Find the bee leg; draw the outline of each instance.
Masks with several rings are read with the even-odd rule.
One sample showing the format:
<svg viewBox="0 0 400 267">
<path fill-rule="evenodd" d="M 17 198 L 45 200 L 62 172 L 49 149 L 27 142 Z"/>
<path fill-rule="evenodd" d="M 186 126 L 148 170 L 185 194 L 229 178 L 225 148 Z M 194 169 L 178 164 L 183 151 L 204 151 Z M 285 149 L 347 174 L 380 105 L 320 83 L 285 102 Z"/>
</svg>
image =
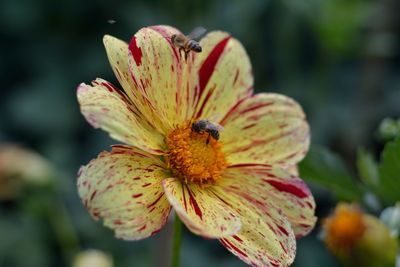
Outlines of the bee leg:
<svg viewBox="0 0 400 267">
<path fill-rule="evenodd" d="M 187 62 L 188 52 L 185 50 L 184 49 L 185 55 L 185 62 Z"/>
<path fill-rule="evenodd" d="M 206 141 L 206 145 L 208 145 L 210 141 L 210 135 L 209 133 Z"/>
<path fill-rule="evenodd" d="M 181 52 L 183 49 L 181 46 L 178 51 L 179 51 L 179 57 L 181 58 L 182 57 Z"/>
</svg>

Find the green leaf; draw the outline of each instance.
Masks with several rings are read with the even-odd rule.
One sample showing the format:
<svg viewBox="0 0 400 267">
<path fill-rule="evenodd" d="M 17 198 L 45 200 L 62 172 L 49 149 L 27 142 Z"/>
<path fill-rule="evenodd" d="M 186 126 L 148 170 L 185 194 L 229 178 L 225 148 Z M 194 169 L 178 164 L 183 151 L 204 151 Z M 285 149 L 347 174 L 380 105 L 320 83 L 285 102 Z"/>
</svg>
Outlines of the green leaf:
<svg viewBox="0 0 400 267">
<path fill-rule="evenodd" d="M 358 150 L 357 159 L 357 168 L 361 179 L 366 186 L 372 191 L 376 191 L 376 189 L 379 183 L 379 174 L 378 167 L 377 163 L 371 154 L 365 151 L 365 150 L 361 148 Z"/>
<path fill-rule="evenodd" d="M 341 159 L 335 154 L 326 149 L 319 147 L 311 147 L 311 148 L 306 158 L 299 164 L 299 168 L 301 176 L 305 181 L 320 185 L 332 191 L 340 200 L 355 201 L 360 201 L 362 197 L 362 192 L 357 183 L 345 166 Z"/>
<path fill-rule="evenodd" d="M 388 202 L 393 203 L 400 200 L 400 137 L 395 140 L 387 143 L 382 154 L 381 161 L 379 167 L 379 171 L 380 181 L 378 190 L 383 198 Z"/>
</svg>

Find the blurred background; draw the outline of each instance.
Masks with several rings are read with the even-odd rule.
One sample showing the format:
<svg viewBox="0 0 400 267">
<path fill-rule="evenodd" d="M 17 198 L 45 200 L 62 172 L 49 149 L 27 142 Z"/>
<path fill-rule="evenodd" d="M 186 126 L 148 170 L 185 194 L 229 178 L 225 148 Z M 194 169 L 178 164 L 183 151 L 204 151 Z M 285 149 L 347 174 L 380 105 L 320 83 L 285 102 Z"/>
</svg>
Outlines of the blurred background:
<svg viewBox="0 0 400 267">
<path fill-rule="evenodd" d="M 159 235 L 140 242 L 126 242 L 114 239 L 112 231 L 91 219 L 78 198 L 76 186 L 76 175 L 78 168 L 114 143 L 104 131 L 92 129 L 80 113 L 76 97 L 76 85 L 99 77 L 118 84 L 109 65 L 102 42 L 103 34 L 110 34 L 126 41 L 141 27 L 158 24 L 168 24 L 187 32 L 199 25 L 211 30 L 223 30 L 229 32 L 243 43 L 253 63 L 256 92 L 276 92 L 291 96 L 304 107 L 311 125 L 312 143 L 328 147 L 345 159 L 345 164 L 353 171 L 357 147 L 366 147 L 378 157 L 383 145 L 376 137 L 376 129 L 384 117 L 400 117 L 400 0 L 257 0 L 185 1 L 181 0 L 125 1 L 90 1 L 0 0 L 0 143 L 18 143 L 42 155 L 53 170 L 46 174 L 49 182 L 44 186 L 28 186 L 0 199 L 0 267 L 71 266 L 74 255 L 85 249 L 99 249 L 112 256 L 115 266 L 166 266 L 165 258 L 169 253 L 171 226 L 167 226 Z M 181 266 L 246 266 L 232 255 L 216 241 L 205 240 L 185 231 L 182 250 Z M 298 250 L 294 267 L 339 266 L 317 237 L 320 227 L 319 222 L 312 234 L 298 241 Z M 317 216 L 328 215 L 336 201 L 331 192 L 312 186 L 317 202 Z"/>
</svg>

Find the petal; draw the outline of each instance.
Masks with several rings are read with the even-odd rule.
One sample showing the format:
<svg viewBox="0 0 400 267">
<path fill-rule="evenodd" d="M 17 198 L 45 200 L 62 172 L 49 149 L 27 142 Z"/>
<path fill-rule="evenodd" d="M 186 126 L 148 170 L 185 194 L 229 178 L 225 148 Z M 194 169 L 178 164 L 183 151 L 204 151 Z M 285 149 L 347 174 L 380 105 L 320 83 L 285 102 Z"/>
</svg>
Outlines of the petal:
<svg viewBox="0 0 400 267">
<path fill-rule="evenodd" d="M 221 238 L 220 241 L 225 247 L 235 255 L 248 264 L 255 266 L 288 266 L 293 262 L 296 250 L 296 243 L 294 234 L 289 223 L 284 215 L 278 212 L 275 206 L 271 205 L 266 209 L 260 209 L 260 205 L 254 203 L 253 196 L 248 195 L 244 192 L 239 196 L 227 191 L 223 187 L 215 186 L 214 189 L 216 192 L 225 203 L 229 204 L 229 208 L 234 210 L 241 216 L 242 226 L 241 230 L 236 234 L 229 237 Z"/>
<path fill-rule="evenodd" d="M 190 97 L 193 97 L 191 89 L 196 81 L 188 78 L 190 71 L 191 65 L 180 58 L 178 50 L 171 42 L 171 35 L 180 33 L 177 29 L 167 26 L 154 26 L 140 29 L 132 39 L 129 45 L 129 63 L 130 73 L 135 87 L 146 99 L 154 111 L 154 120 L 158 117 L 160 121 L 159 125 L 160 131 L 167 133 L 173 129 L 176 125 L 180 125 L 187 120 L 191 118 L 193 107 L 189 105 Z"/>
<path fill-rule="evenodd" d="M 78 99 L 82 113 L 90 124 L 96 128 L 100 128 L 108 132 L 112 138 L 125 143 L 136 146 L 151 153 L 160 154 L 165 145 L 164 136 L 151 126 L 138 110 L 131 103 L 127 97 L 110 83 L 101 79 L 92 82 L 92 85 L 87 85 L 83 83 L 78 87 L 77 94 Z"/>
<path fill-rule="evenodd" d="M 137 89 L 136 82 L 135 78 L 130 74 L 128 62 L 129 63 L 130 50 L 127 43 L 114 37 L 107 35 L 105 35 L 103 39 L 104 44 L 110 64 L 124 91 L 129 98 L 133 105 L 142 115 L 143 119 L 145 118 L 150 125 L 158 131 L 163 131 L 160 128 L 161 123 L 161 119 L 157 116 L 157 112 L 149 102 L 149 100 Z"/>
<path fill-rule="evenodd" d="M 109 61 L 114 73 L 125 92 L 132 100 L 138 99 L 138 95 L 134 89 L 134 85 L 129 73 L 128 62 L 129 52 L 127 43 L 114 37 L 108 35 L 104 35 L 103 41 L 107 54 Z"/>
<path fill-rule="evenodd" d="M 197 72 L 198 85 L 194 89 L 195 99 L 194 106 L 196 106 L 196 111 L 194 118 L 214 118 L 219 116 L 219 120 L 236 102 L 252 94 L 253 78 L 250 60 L 245 50 L 239 41 L 233 38 L 227 33 L 218 31 L 207 34 L 200 42 L 202 49 L 201 53 L 194 55 L 194 68 Z"/>
<path fill-rule="evenodd" d="M 241 196 L 243 194 L 251 196 L 253 201 L 261 205 L 259 209 L 268 210 L 272 205 L 277 207 L 287 218 L 291 224 L 297 238 L 304 236 L 312 230 L 316 221 L 314 214 L 315 210 L 315 201 L 310 191 L 304 181 L 281 168 L 263 164 L 243 164 L 235 166 L 229 167 L 218 185 L 228 192 Z"/>
<path fill-rule="evenodd" d="M 218 238 L 232 235 L 239 231 L 241 224 L 240 220 L 237 215 L 232 212 L 228 211 L 226 205 L 218 199 L 212 191 L 211 187 L 203 188 L 194 184 L 189 185 L 182 183 L 179 179 L 171 178 L 163 180 L 163 186 L 166 196 L 180 218 L 193 233 L 209 238 Z"/>
<path fill-rule="evenodd" d="M 92 160 L 88 165 L 81 167 L 78 176 L 78 190 L 80 198 L 95 219 L 102 218 L 107 227 L 114 229 L 117 237 L 128 240 L 137 240 L 145 238 L 158 232 L 165 223 L 171 208 L 164 194 L 161 184 L 162 179 L 166 177 L 165 166 L 157 157 L 135 148 L 126 146 L 113 146 L 111 152 L 102 152 L 97 159 Z"/>
<path fill-rule="evenodd" d="M 305 119 L 305 116 L 300 106 L 293 100 L 287 97 L 276 94 L 263 94 L 257 94 L 237 103 L 225 116 L 221 123 L 225 127 L 221 133 L 221 140 L 224 144 L 223 148 L 228 160 L 231 164 L 250 163 L 277 163 L 287 165 L 297 164 L 304 156 L 308 150 L 309 146 L 309 127 Z"/>
</svg>

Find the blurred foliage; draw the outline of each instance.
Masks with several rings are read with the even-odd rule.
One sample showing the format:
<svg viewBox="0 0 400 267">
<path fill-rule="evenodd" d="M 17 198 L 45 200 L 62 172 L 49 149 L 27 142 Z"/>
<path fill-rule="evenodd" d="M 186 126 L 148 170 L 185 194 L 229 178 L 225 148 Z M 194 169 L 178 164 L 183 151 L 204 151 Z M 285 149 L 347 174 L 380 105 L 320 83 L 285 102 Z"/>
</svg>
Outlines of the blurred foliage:
<svg viewBox="0 0 400 267">
<path fill-rule="evenodd" d="M 312 147 L 305 159 L 300 163 L 299 168 L 301 177 L 309 182 L 324 186 L 334 193 L 339 200 L 354 201 L 359 202 L 363 201 L 363 197 L 372 192 L 379 201 L 380 204 L 394 204 L 400 200 L 400 188 L 399 184 L 400 166 L 400 137 L 394 140 L 386 143 L 379 163 L 376 162 L 372 155 L 366 152 L 362 149 L 359 150 L 356 162 L 357 169 L 359 174 L 359 179 L 354 178 L 341 159 L 331 151 L 322 148 Z M 366 201 L 367 207 L 370 203 Z"/>
<path fill-rule="evenodd" d="M 312 182 L 322 185 L 330 189 L 340 199 L 351 201 L 360 201 L 362 198 L 362 192 L 359 185 L 356 182 L 343 162 L 338 156 L 326 149 L 322 148 L 312 147 L 306 157 L 299 166 L 301 176 L 305 181 Z"/>
<path fill-rule="evenodd" d="M 75 95 L 77 84 L 101 77 L 117 84 L 108 63 L 102 44 L 102 36 L 107 33 L 128 41 L 140 27 L 157 24 L 169 24 L 188 32 L 199 24 L 210 30 L 221 29 L 231 33 L 242 42 L 252 60 L 255 79 L 255 90 L 283 93 L 296 99 L 305 109 L 311 126 L 313 143 L 333 150 L 336 155 L 313 149 L 303 165 L 307 166 L 310 180 L 314 183 L 319 179 L 341 199 L 359 199 L 367 190 L 380 197 L 384 190 L 392 190 L 385 201 L 392 204 L 397 190 L 390 187 L 392 174 L 399 165 L 391 166 L 391 161 L 398 160 L 393 154 L 398 141 L 386 148 L 379 167 L 374 167 L 374 158 L 381 153 L 383 144 L 374 140 L 374 130 L 384 117 L 400 117 L 400 91 L 399 0 L 305 0 L 193 1 L 171 0 L 125 0 L 114 3 L 103 0 L 97 1 L 1 0 L 0 5 L 0 78 L 2 85 L 0 92 L 0 142 L 16 142 L 35 150 L 50 160 L 59 172 L 54 187 L 28 190 L 20 200 L 0 202 L 0 267 L 42 266 L 70 266 L 75 251 L 90 248 L 99 249 L 113 256 L 116 266 L 160 266 L 168 253 L 168 227 L 154 238 L 138 242 L 125 242 L 114 239 L 112 232 L 91 219 L 79 200 L 76 190 L 76 173 L 80 165 L 84 164 L 114 142 L 105 133 L 92 129 L 80 114 Z M 242 262 L 230 254 L 217 242 L 206 241 L 191 234 L 185 234 L 183 242 L 182 266 L 245 266 Z M 316 238 L 316 231 L 298 242 L 298 251 L 294 266 L 339 266 Z M 318 187 L 313 187 L 317 202 L 317 216 L 326 215 L 337 200 Z M 368 147 L 370 152 L 360 151 L 357 157 L 360 179 L 355 176 L 357 147 Z M 382 189 L 375 188 L 377 173 L 386 186 Z M 319 165 L 325 166 L 326 171 L 320 170 Z"/>
<path fill-rule="evenodd" d="M 391 141 L 386 145 L 382 155 L 382 159 L 379 168 L 379 181 L 377 187 L 377 189 L 381 196 L 386 201 L 392 204 L 400 200 L 400 188 L 399 184 L 400 166 L 400 138 L 398 138 L 394 141 Z"/>
</svg>

